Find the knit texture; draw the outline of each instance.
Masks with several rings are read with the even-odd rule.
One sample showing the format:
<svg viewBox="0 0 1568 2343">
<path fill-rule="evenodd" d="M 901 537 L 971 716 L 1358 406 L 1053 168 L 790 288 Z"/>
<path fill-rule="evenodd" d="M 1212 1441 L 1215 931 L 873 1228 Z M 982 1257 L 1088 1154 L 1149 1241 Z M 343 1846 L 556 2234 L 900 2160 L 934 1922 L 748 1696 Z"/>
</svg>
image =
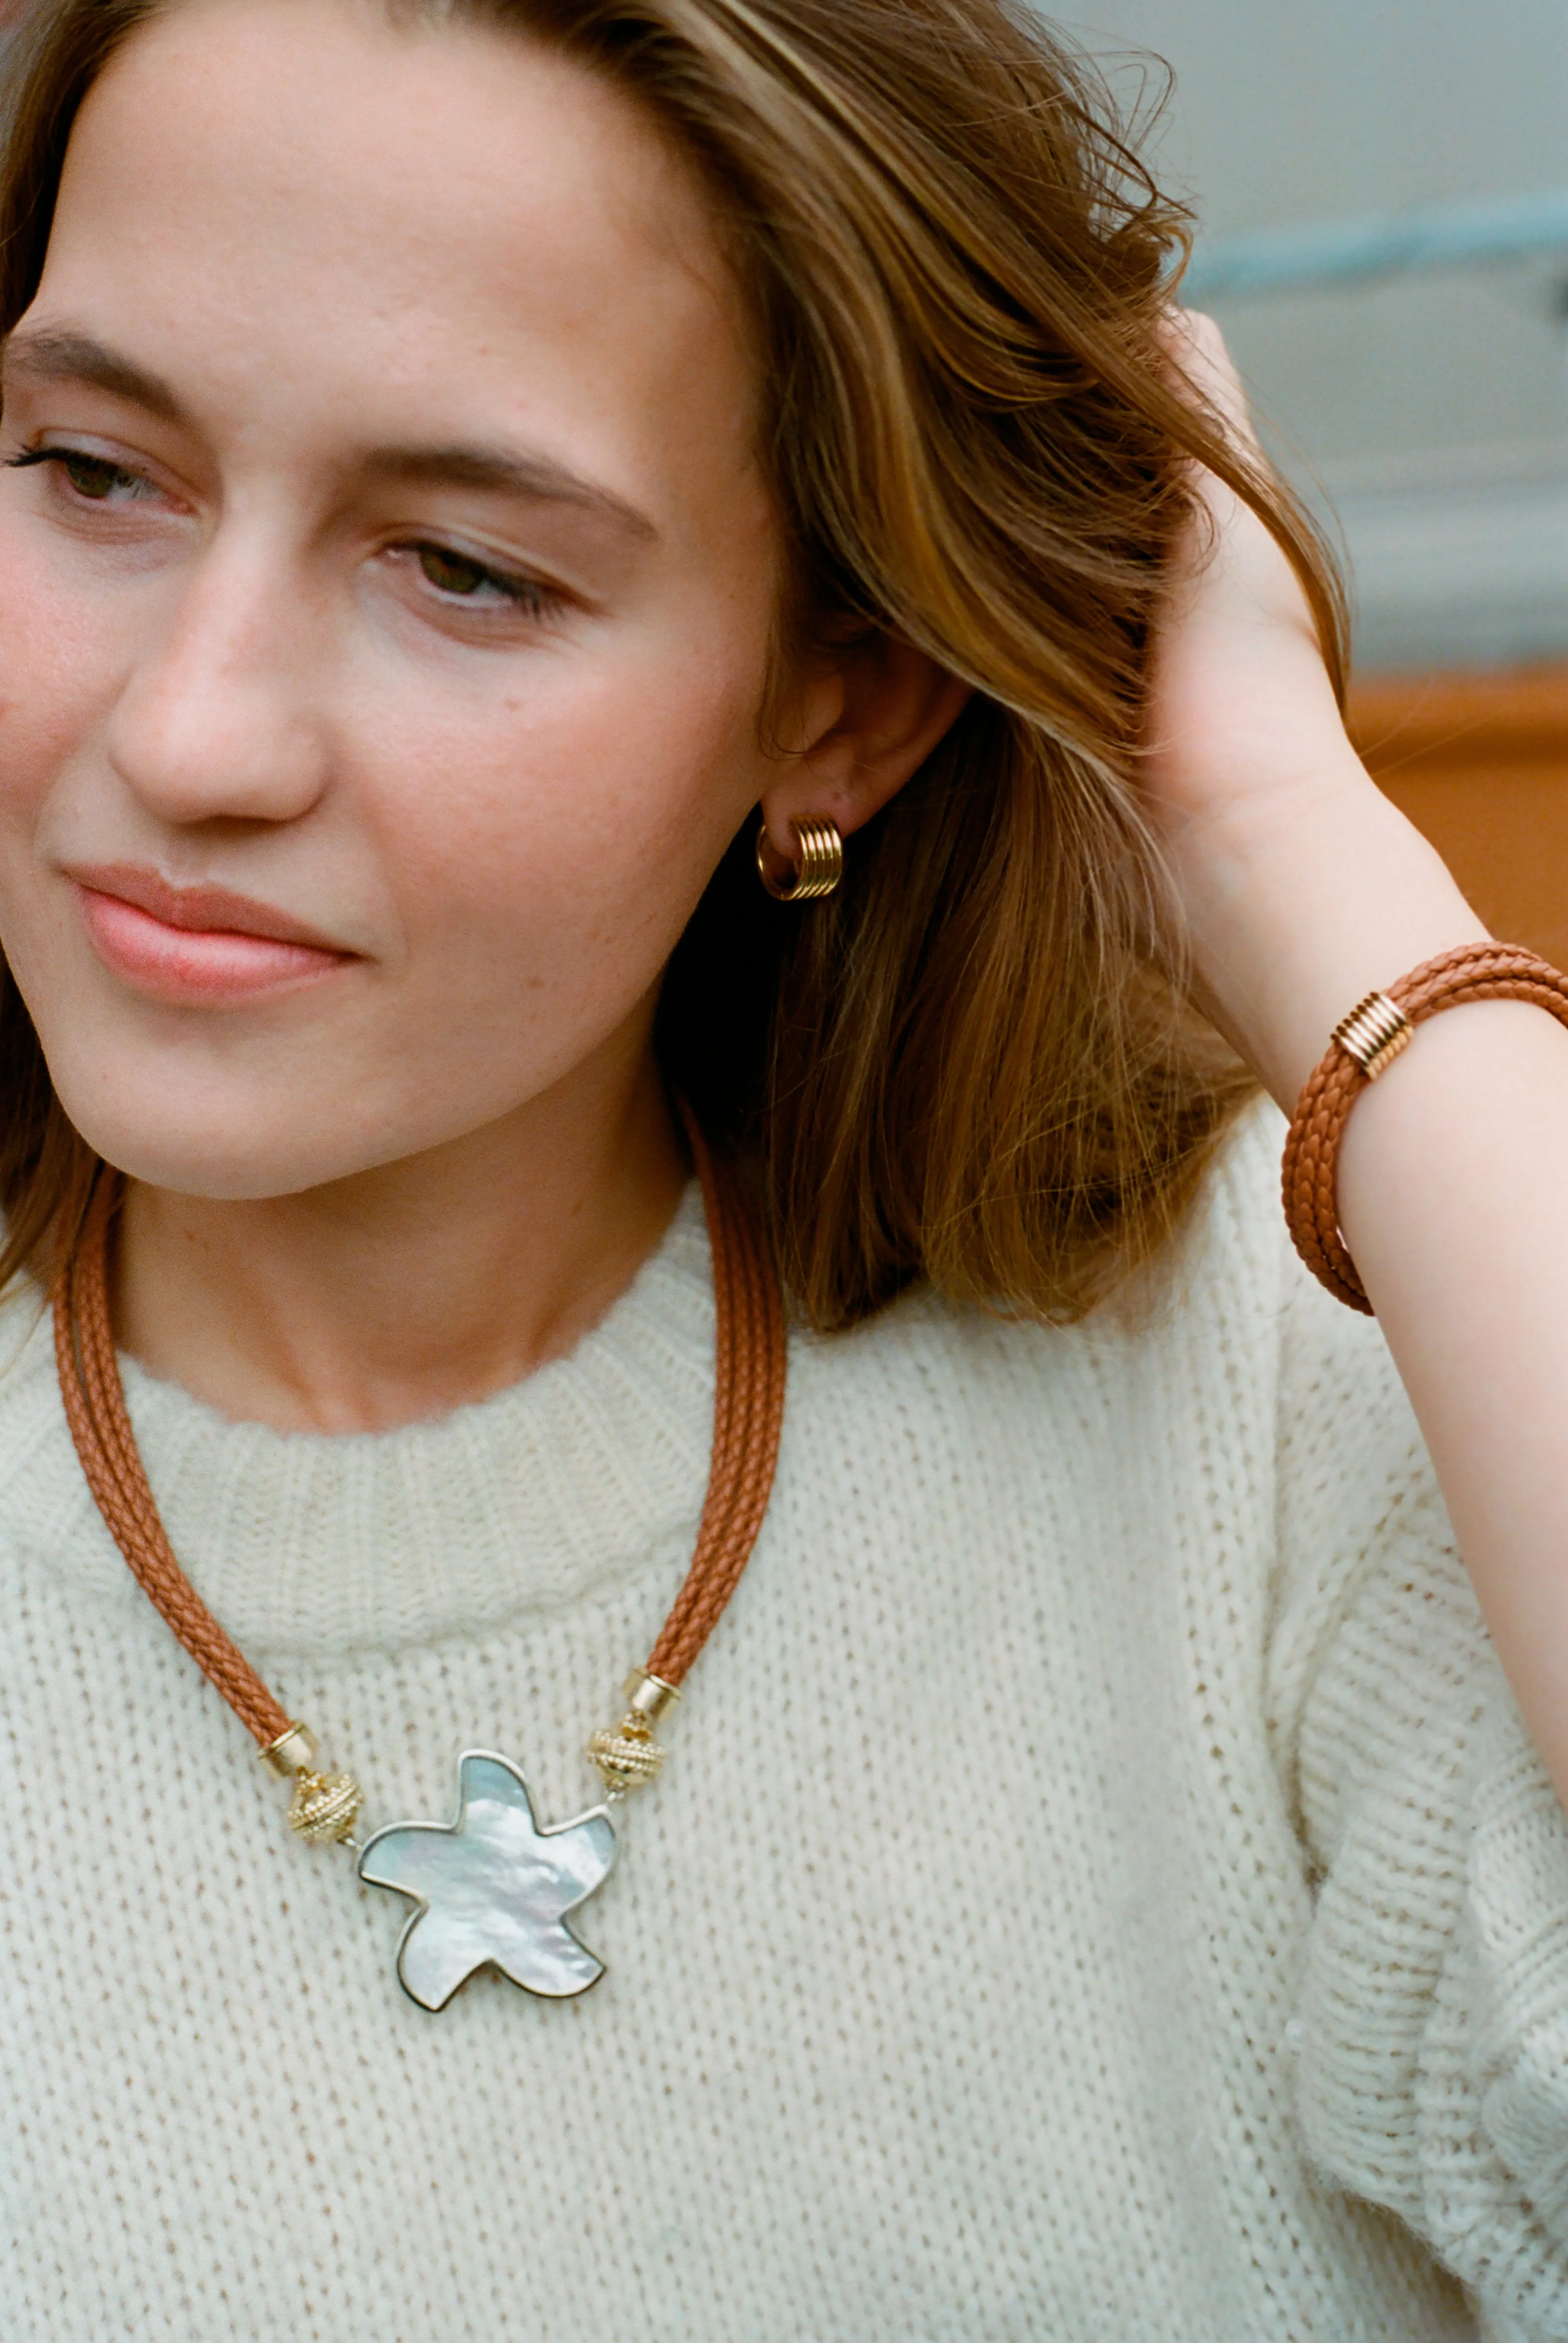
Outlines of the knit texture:
<svg viewBox="0 0 1568 2343">
<path fill-rule="evenodd" d="M 547 2005 L 485 1973 L 435 2017 L 400 1994 L 392 1960 L 407 1906 L 284 1830 L 282 1793 L 134 1584 L 93 1508 L 67 1436 L 35 1295 L 0 1312 L 0 1760 L 7 1839 L 0 1885 L 0 2333 L 21 2343 L 1432 2343 L 1476 2332 L 1568 2339 L 1568 1831 L 1493 1660 L 1379 1331 L 1321 1296 L 1290 1255 L 1275 1202 L 1278 1121 L 1256 1116 L 1228 1151 L 1159 1311 L 1059 1330 L 1003 1323 L 915 1296 L 849 1337 L 796 1340 L 778 1487 L 755 1556 L 670 1722 L 665 1777 L 623 1813 L 618 1868 L 577 1922 L 608 1973 L 581 2001 Z M 639 1280 L 574 1355 L 487 1403 L 396 1434 L 327 1439 L 234 1425 L 127 1366 L 128 1403 L 174 1545 L 205 1598 L 285 1701 L 367 1785 L 367 1824 L 450 1815 L 463 1747 L 509 1752 L 551 1820 L 597 1802 L 582 1745 L 654 1636 L 688 1562 L 704 1491 L 711 1402 L 712 1304 L 701 1211 L 692 1196 Z"/>
</svg>

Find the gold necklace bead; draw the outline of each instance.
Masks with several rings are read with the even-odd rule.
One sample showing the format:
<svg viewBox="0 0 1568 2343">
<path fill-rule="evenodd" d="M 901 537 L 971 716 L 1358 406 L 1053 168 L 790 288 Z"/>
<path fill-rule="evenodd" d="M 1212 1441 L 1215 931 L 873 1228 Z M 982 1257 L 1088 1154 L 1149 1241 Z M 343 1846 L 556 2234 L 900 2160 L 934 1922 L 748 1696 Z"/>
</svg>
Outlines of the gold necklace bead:
<svg viewBox="0 0 1568 2343">
<path fill-rule="evenodd" d="M 363 1803 L 363 1790 L 352 1774 L 327 1774 L 301 1771 L 296 1775 L 287 1817 L 290 1829 L 309 1843 L 341 1842 L 349 1836 Z"/>
<path fill-rule="evenodd" d="M 616 1728 L 602 1728 L 594 1734 L 588 1746 L 588 1756 L 598 1770 L 608 1793 L 618 1795 L 658 1778 L 667 1753 L 651 1734 L 643 1717 L 635 1711 L 628 1712 Z"/>
</svg>

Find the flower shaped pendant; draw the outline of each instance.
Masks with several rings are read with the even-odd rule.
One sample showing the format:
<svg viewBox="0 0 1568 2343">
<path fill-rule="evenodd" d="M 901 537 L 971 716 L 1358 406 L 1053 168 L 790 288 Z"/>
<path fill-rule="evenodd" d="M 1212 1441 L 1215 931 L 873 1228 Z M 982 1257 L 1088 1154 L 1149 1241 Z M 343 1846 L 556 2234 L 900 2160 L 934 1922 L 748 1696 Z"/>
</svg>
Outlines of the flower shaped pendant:
<svg viewBox="0 0 1568 2343">
<path fill-rule="evenodd" d="M 613 1865 L 617 1840 L 608 1811 L 599 1806 L 568 1823 L 542 1828 L 537 1824 L 524 1775 L 507 1757 L 472 1750 L 459 1759 L 458 1810 L 452 1824 L 398 1823 L 375 1832 L 359 1855 L 361 1878 L 412 1899 L 417 1906 L 400 1938 L 397 1972 L 407 1993 L 427 2011 L 440 2010 L 477 1969 L 491 1964 L 523 1989 L 543 1997 L 565 1998 L 585 1992 L 603 1973 L 603 1965 L 575 1936 L 566 1918 L 600 1885 Z"/>
</svg>

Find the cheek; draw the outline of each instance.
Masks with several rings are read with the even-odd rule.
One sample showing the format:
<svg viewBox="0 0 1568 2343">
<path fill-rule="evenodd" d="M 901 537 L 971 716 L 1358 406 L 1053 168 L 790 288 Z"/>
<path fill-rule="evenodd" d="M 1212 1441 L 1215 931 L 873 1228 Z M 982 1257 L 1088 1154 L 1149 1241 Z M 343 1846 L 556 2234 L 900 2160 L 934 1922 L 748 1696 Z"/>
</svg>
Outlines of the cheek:
<svg viewBox="0 0 1568 2343">
<path fill-rule="evenodd" d="M 79 584 L 62 578 L 29 524 L 0 510 L 0 820 L 8 830 L 30 830 L 39 809 L 75 756 L 97 735 L 118 695 L 130 654 L 122 597 L 84 596 Z"/>
<path fill-rule="evenodd" d="M 427 712 L 397 748 L 397 785 L 377 792 L 378 851 L 394 881 L 411 964 L 423 960 L 441 990 L 455 985 L 477 1002 L 487 992 L 507 1001 L 508 1015 L 526 993 L 538 1016 L 565 1001 L 568 1025 L 636 1000 L 652 984 L 730 838 L 760 792 L 763 768 L 755 729 L 760 665 L 688 656 L 586 678 L 565 660 L 530 689 L 434 727 Z"/>
</svg>

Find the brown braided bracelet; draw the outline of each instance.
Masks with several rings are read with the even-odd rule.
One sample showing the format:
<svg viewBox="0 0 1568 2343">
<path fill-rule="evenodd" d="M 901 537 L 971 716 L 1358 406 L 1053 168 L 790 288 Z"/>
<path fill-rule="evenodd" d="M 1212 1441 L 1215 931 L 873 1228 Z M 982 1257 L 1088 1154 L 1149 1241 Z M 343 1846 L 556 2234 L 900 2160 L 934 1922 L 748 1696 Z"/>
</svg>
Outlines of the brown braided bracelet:
<svg viewBox="0 0 1568 2343">
<path fill-rule="evenodd" d="M 710 1475 L 692 1564 L 646 1665 L 627 1681 L 631 1709 L 618 1726 L 594 1735 L 588 1750 L 612 1793 L 653 1778 L 663 1757 L 647 1728 L 672 1701 L 729 1601 L 754 1546 L 770 1495 L 782 1420 L 787 1360 L 783 1306 L 776 1268 L 757 1213 L 731 1170 L 715 1161 L 689 1114 L 687 1127 L 704 1196 L 710 1242 L 716 1311 L 716 1391 Z M 58 1373 L 66 1417 L 88 1486 L 130 1569 L 175 1634 L 281 1773 L 297 1780 L 293 1825 L 312 1839 L 347 1836 L 359 1800 L 352 1777 L 315 1774 L 315 1737 L 288 1713 L 204 1605 L 174 1554 L 137 1451 L 118 1370 L 107 1293 L 107 1241 L 121 1185 L 116 1174 L 103 1176 L 77 1249 L 54 1292 L 54 1324 Z"/>
<path fill-rule="evenodd" d="M 1543 1009 L 1568 1026 L 1568 979 L 1543 959 L 1523 948 L 1489 941 L 1462 945 L 1421 965 L 1383 991 L 1371 994 L 1336 1028 L 1328 1051 L 1301 1091 L 1288 1135 L 1282 1171 L 1284 1213 L 1298 1252 L 1322 1284 L 1347 1306 L 1372 1315 L 1370 1301 L 1340 1232 L 1336 1197 L 1336 1160 L 1349 1114 L 1362 1092 L 1410 1044 L 1415 1026 L 1444 1010 L 1483 1000 L 1520 1000 Z"/>
</svg>

